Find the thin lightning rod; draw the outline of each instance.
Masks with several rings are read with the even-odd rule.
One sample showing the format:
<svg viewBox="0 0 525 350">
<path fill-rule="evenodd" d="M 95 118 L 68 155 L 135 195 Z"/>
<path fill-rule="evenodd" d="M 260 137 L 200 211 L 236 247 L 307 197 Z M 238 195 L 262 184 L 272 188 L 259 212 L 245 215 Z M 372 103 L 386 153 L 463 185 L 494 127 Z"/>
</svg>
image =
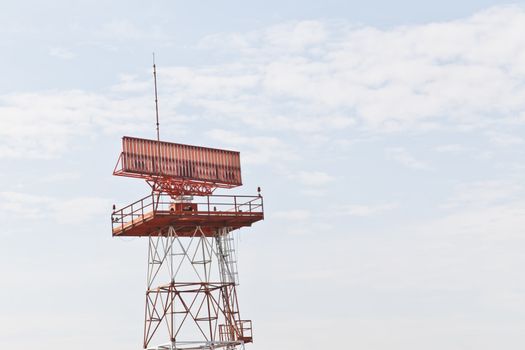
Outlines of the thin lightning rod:
<svg viewBox="0 0 525 350">
<path fill-rule="evenodd" d="M 155 99 L 156 119 L 156 121 L 157 141 L 160 141 L 159 120 L 158 99 L 157 90 L 157 77 L 156 70 L 155 57 L 155 53 L 153 53 L 153 67 L 154 83 Z"/>
<path fill-rule="evenodd" d="M 154 85 L 155 99 L 156 121 L 157 142 L 157 159 L 155 159 L 154 168 L 156 167 L 159 175 L 161 174 L 158 157 L 160 157 L 160 142 L 159 119 L 158 101 L 157 86 L 157 79 L 155 59 L 155 54 L 153 51 L 153 67 Z M 157 180 L 156 178 L 152 187 L 152 192 L 154 192 L 157 186 Z M 158 201 L 159 197 L 157 197 L 157 201 L 155 209 L 156 209 L 158 205 Z M 160 197 L 160 191 L 158 195 Z"/>
</svg>

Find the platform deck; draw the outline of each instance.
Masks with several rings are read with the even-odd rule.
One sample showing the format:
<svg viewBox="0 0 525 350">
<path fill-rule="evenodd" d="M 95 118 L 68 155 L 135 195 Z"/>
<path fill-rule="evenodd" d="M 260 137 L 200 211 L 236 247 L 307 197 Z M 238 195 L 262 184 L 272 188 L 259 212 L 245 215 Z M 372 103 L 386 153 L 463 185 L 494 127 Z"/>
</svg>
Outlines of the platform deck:
<svg viewBox="0 0 525 350">
<path fill-rule="evenodd" d="M 192 235 L 196 227 L 200 226 L 205 235 L 209 236 L 213 236 L 217 228 L 228 227 L 234 229 L 251 226 L 254 223 L 263 219 L 263 213 L 257 212 L 220 212 L 214 211 L 210 212 L 204 211 L 186 212 L 163 211 L 152 211 L 136 217 L 132 220 L 121 224 L 117 222 L 113 221 L 113 236 L 144 236 L 157 235 L 161 229 L 171 226 L 174 227 L 178 235 L 183 236 L 187 236 Z"/>
</svg>

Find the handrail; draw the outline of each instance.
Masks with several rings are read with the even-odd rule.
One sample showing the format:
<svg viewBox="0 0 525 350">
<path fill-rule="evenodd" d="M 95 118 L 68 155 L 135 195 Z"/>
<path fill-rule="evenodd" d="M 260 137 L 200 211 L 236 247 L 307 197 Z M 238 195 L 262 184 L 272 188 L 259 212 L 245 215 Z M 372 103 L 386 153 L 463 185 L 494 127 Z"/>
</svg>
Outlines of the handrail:
<svg viewBox="0 0 525 350">
<path fill-rule="evenodd" d="M 176 207 L 180 204 L 188 204 L 193 210 L 187 211 L 175 209 L 177 215 L 186 214 L 193 215 L 197 214 L 210 216 L 215 215 L 219 216 L 232 214 L 241 216 L 248 215 L 263 214 L 263 200 L 262 196 L 235 195 L 220 195 L 198 196 L 192 201 L 175 200 L 167 194 L 152 194 L 144 197 L 120 209 L 113 211 L 112 216 L 112 223 L 113 229 L 118 227 L 122 230 L 129 224 L 134 225 L 137 220 L 146 220 L 146 216 L 151 213 L 154 215 L 159 212 L 173 212 Z"/>
</svg>

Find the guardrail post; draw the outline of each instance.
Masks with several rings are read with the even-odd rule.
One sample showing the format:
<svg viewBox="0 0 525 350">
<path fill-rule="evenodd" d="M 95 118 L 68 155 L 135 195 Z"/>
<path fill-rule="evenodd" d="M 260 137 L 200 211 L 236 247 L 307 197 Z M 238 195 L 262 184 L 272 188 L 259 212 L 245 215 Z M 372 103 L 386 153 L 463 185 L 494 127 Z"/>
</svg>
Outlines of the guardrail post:
<svg viewBox="0 0 525 350">
<path fill-rule="evenodd" d="M 153 212 L 156 212 L 156 208 L 157 209 L 155 204 L 154 197 L 154 193 L 152 192 L 151 196 L 152 204 L 152 208 Z"/>
<path fill-rule="evenodd" d="M 208 194 L 207 199 L 207 207 L 208 217 L 210 214 L 210 197 Z"/>
<path fill-rule="evenodd" d="M 234 196 L 234 211 L 237 212 L 238 212 L 237 203 L 237 196 Z"/>
</svg>

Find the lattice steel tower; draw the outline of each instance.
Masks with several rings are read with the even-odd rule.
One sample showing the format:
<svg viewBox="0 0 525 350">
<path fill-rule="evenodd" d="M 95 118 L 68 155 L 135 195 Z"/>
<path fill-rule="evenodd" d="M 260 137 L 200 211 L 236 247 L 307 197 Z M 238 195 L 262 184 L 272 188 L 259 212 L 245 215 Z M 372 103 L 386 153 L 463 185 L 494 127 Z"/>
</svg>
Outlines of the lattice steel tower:
<svg viewBox="0 0 525 350">
<path fill-rule="evenodd" d="M 119 210 L 112 209 L 112 236 L 148 237 L 149 242 L 143 348 L 148 349 L 244 349 L 244 344 L 252 342 L 252 321 L 241 318 L 237 296 L 238 275 L 233 230 L 248 226 L 264 218 L 263 199 L 259 191 L 257 196 L 213 195 L 216 188 L 232 188 L 242 185 L 239 152 L 129 137 L 123 137 L 123 147 L 113 175 L 144 179 L 151 187 L 151 194 Z"/>
</svg>

